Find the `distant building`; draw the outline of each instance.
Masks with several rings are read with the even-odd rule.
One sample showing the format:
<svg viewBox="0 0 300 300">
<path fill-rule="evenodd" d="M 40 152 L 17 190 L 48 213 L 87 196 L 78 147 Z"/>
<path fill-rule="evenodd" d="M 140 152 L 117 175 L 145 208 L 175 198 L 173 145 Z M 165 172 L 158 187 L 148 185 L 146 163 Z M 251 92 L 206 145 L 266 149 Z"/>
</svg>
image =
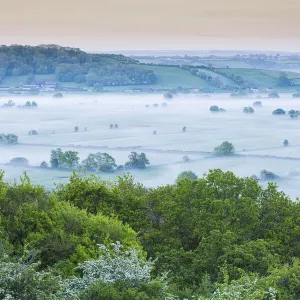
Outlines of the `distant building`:
<svg viewBox="0 0 300 300">
<path fill-rule="evenodd" d="M 36 84 L 24 84 L 19 87 L 24 91 L 25 90 L 29 90 L 40 89 L 40 86 Z"/>
<path fill-rule="evenodd" d="M 57 87 L 57 83 L 55 81 L 51 81 L 43 80 L 44 81 L 40 81 L 37 83 L 40 89 L 44 91 L 55 91 Z"/>
</svg>

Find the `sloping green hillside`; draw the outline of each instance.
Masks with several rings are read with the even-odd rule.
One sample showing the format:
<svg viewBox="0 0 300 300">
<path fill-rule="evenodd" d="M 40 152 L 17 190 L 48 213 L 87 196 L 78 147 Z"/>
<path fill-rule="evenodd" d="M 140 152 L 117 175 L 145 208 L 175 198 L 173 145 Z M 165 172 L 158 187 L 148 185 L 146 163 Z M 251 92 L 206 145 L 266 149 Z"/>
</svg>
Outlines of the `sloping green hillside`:
<svg viewBox="0 0 300 300">
<path fill-rule="evenodd" d="M 218 69 L 225 73 L 229 75 L 232 75 L 239 76 L 245 81 L 256 87 L 261 88 L 266 88 L 270 87 L 274 88 L 279 87 L 279 79 L 283 72 L 270 70 L 251 69 L 237 68 L 233 68 L 229 69 Z M 292 72 L 284 72 L 286 75 L 291 81 L 291 83 L 297 84 L 299 83 L 296 79 L 294 83 L 294 79 L 299 78 L 300 78 L 300 74 Z"/>
</svg>

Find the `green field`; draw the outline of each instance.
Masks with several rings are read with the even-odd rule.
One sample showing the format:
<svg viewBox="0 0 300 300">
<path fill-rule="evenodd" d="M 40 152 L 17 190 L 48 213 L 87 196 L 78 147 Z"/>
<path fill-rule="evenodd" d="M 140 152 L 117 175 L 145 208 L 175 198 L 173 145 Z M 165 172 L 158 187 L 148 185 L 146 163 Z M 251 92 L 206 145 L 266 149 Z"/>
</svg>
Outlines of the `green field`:
<svg viewBox="0 0 300 300">
<path fill-rule="evenodd" d="M 119 86 L 114 86 L 104 87 L 104 91 L 111 92 L 115 92 L 134 89 L 145 89 L 149 88 L 160 89 L 173 89 L 179 86 L 186 88 L 207 88 L 212 87 L 208 82 L 192 74 L 189 70 L 176 66 L 141 65 L 140 67 L 146 69 L 153 70 L 157 77 L 157 83 L 152 85 L 141 85 Z M 252 85 L 257 87 L 260 89 L 264 89 L 269 87 L 276 88 L 278 85 L 278 79 L 282 72 L 274 70 L 255 69 L 243 68 L 220 68 L 221 71 L 229 75 L 241 76 L 244 80 Z M 6 76 L 1 83 L 2 86 L 6 86 L 15 87 L 26 80 L 27 76 Z M 224 84 L 231 85 L 236 85 L 232 80 L 211 70 L 199 69 L 199 71 L 215 78 L 219 78 Z M 285 72 L 290 80 L 291 79 L 296 86 L 287 89 L 289 90 L 296 90 L 300 83 L 300 74 L 293 72 Z M 37 81 L 42 80 L 55 81 L 55 74 L 49 74 L 47 75 L 36 75 L 35 77 Z M 86 84 L 77 84 L 73 82 L 59 82 L 60 86 L 65 87 L 86 87 Z"/>
<path fill-rule="evenodd" d="M 253 69 L 241 69 L 238 68 L 234 69 L 222 69 L 223 72 L 228 74 L 229 75 L 233 74 L 236 76 L 240 76 L 246 81 L 259 88 L 275 87 L 278 86 L 278 79 L 281 73 L 280 71 L 267 70 Z M 300 74 L 292 72 L 285 72 L 290 79 L 299 78 L 300 78 Z M 295 84 L 299 83 L 295 79 Z"/>
<path fill-rule="evenodd" d="M 175 88 L 179 86 L 193 88 L 198 88 L 209 87 L 209 84 L 204 80 L 195 76 L 188 71 L 179 67 L 154 66 L 142 66 L 150 70 L 153 70 L 157 77 L 158 78 L 158 82 L 155 87 L 160 88 Z"/>
</svg>

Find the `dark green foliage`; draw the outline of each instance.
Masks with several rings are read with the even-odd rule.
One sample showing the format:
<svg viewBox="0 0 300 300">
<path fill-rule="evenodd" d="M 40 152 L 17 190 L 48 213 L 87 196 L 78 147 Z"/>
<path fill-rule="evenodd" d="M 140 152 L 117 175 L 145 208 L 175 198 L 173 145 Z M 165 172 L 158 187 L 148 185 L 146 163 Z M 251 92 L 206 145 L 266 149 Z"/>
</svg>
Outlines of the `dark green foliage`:
<svg viewBox="0 0 300 300">
<path fill-rule="evenodd" d="M 284 140 L 283 142 L 283 146 L 287 147 L 288 145 L 289 147 L 289 141 L 288 140 Z"/>
<path fill-rule="evenodd" d="M 148 159 L 145 154 L 146 153 L 141 153 L 139 154 L 135 152 L 130 152 L 132 153 L 128 156 L 129 160 L 129 161 L 125 163 L 125 168 L 132 169 L 133 168 L 140 169 L 145 169 L 150 163 Z"/>
<path fill-rule="evenodd" d="M 47 169 L 49 167 L 47 163 L 44 161 L 40 164 L 40 168 L 42 168 Z"/>
<path fill-rule="evenodd" d="M 255 112 L 253 108 L 251 107 L 244 107 L 243 109 L 243 113 L 249 114 L 253 114 Z"/>
<path fill-rule="evenodd" d="M 111 172 L 113 172 L 116 170 L 117 166 L 114 158 L 109 155 L 110 154 L 104 153 L 99 153 L 101 152 L 94 154 L 89 154 L 87 158 L 82 162 L 82 166 L 89 171 Z"/>
<path fill-rule="evenodd" d="M 18 136 L 14 134 L 10 134 L 4 135 L 6 134 L 0 134 L 0 144 L 2 144 L 13 145 L 18 143 Z"/>
<path fill-rule="evenodd" d="M 63 94 L 59 92 L 57 93 L 56 93 L 52 96 L 55 98 L 63 98 Z"/>
<path fill-rule="evenodd" d="M 211 112 L 219 112 L 219 107 L 215 105 L 213 106 L 211 106 L 210 109 Z"/>
<path fill-rule="evenodd" d="M 274 91 L 274 92 L 269 93 L 268 97 L 271 98 L 280 98 L 279 94 L 278 93 Z"/>
<path fill-rule="evenodd" d="M 260 173 L 260 179 L 264 181 L 270 181 L 275 180 L 279 177 L 277 175 L 272 172 L 266 170 L 262 170 Z"/>
<path fill-rule="evenodd" d="M 52 150 L 51 153 L 50 160 L 50 164 L 52 168 L 75 168 L 77 165 L 78 167 L 79 159 L 78 152 L 72 151 L 67 151 L 63 152 L 59 147 L 57 150 Z"/>
<path fill-rule="evenodd" d="M 222 108 L 217 107 L 219 106 L 213 105 L 215 106 L 211 106 L 210 109 L 211 112 L 226 112 L 226 110 Z"/>
<path fill-rule="evenodd" d="M 89 54 L 84 52 L 77 48 L 62 47 L 54 45 L 26 46 L 15 45 L 11 46 L 0 46 L 1 68 L 4 76 L 9 76 L 28 75 L 27 82 L 33 83 L 35 80 L 34 75 L 56 74 L 57 81 L 64 82 L 86 83 L 91 86 L 99 87 L 99 85 L 104 86 L 155 84 L 157 80 L 156 76 L 151 70 L 143 69 L 136 61 L 121 55 L 103 54 Z M 56 94 L 57 98 L 62 95 Z"/>
<path fill-rule="evenodd" d="M 275 110 L 274 110 L 272 114 L 275 115 L 285 115 L 286 113 L 283 109 L 279 108 Z"/>
<path fill-rule="evenodd" d="M 167 271 L 169 286 L 165 286 L 162 281 L 155 280 L 145 284 L 119 281 L 109 283 L 97 282 L 84 290 L 79 299 L 154 299 L 167 299 L 165 292 L 169 292 L 181 299 L 221 299 L 298 300 L 300 296 L 300 245 L 300 202 L 291 200 L 272 183 L 262 187 L 256 179 L 236 177 L 233 173 L 214 169 L 201 178 L 196 178 L 192 172 L 186 172 L 189 176 L 182 175 L 174 184 L 152 188 L 147 188 L 133 180 L 131 176 L 120 177 L 114 182 L 101 181 L 96 177 L 73 173 L 68 184 L 60 185 L 53 191 L 46 191 L 43 187 L 32 184 L 26 174 L 18 185 L 5 182 L 1 172 L 0 181 L 0 287 L 16 293 L 16 299 L 49 299 L 59 288 L 57 275 L 68 278 L 72 275 L 81 276 L 79 270 L 74 268 L 80 263 L 100 256 L 96 245 L 102 243 L 108 246 L 112 242 L 120 241 L 126 249 L 134 247 L 141 251 L 140 256 L 146 255 L 155 259 L 155 267 L 152 273 L 153 278 Z M 11 262 L 7 265 L 5 253 L 9 254 L 10 259 L 23 254 L 27 247 L 30 251 L 30 257 L 41 261 L 41 265 L 24 264 L 24 260 Z M 263 174 L 267 179 L 277 177 L 272 173 L 264 170 Z M 13 272 L 18 272 L 20 280 L 10 280 Z M 40 287 L 41 294 L 36 297 L 36 282 Z M 276 294 L 275 298 L 271 298 L 271 292 Z M 215 290 L 220 296 L 213 295 Z M 26 296 L 32 293 L 32 298 Z M 49 265 L 54 269 L 48 270 Z M 21 268 L 27 272 L 20 272 Z M 241 292 L 238 298 L 237 292 Z"/>
<path fill-rule="evenodd" d="M 177 180 L 178 181 L 183 179 L 196 180 L 198 179 L 198 177 L 194 172 L 190 171 L 184 171 L 182 172 L 178 175 Z"/>
<path fill-rule="evenodd" d="M 38 106 L 36 102 L 35 101 L 29 102 L 31 101 L 28 101 L 23 105 L 18 106 L 18 108 L 37 108 Z"/>
<path fill-rule="evenodd" d="M 166 92 L 168 93 L 164 94 L 164 98 L 167 99 L 172 99 L 173 97 L 173 96 L 170 92 Z"/>
<path fill-rule="evenodd" d="M 228 142 L 229 141 L 224 141 L 220 146 L 216 147 L 215 146 L 214 152 L 215 154 L 220 155 L 230 155 L 235 153 L 235 149 L 232 143 Z"/>
<path fill-rule="evenodd" d="M 136 287 L 131 287 L 127 285 L 129 284 L 118 282 L 110 284 L 100 282 L 92 286 L 84 293 L 80 297 L 80 299 L 85 300 L 93 300 L 97 299 L 106 300 L 152 300 L 165 299 L 165 295 L 163 292 L 163 288 L 162 284 L 158 283 L 153 283 L 141 285 Z"/>
<path fill-rule="evenodd" d="M 260 101 L 255 101 L 253 104 L 253 106 L 258 107 L 262 107 L 262 102 Z"/>
<path fill-rule="evenodd" d="M 27 159 L 23 157 L 18 157 L 11 159 L 9 163 L 11 165 L 16 166 L 20 166 L 24 167 L 29 165 L 29 163 L 28 159 Z"/>
<path fill-rule="evenodd" d="M 298 119 L 298 117 L 300 113 L 300 111 L 292 109 L 292 110 L 289 111 L 288 114 L 289 115 L 291 119 Z"/>
</svg>

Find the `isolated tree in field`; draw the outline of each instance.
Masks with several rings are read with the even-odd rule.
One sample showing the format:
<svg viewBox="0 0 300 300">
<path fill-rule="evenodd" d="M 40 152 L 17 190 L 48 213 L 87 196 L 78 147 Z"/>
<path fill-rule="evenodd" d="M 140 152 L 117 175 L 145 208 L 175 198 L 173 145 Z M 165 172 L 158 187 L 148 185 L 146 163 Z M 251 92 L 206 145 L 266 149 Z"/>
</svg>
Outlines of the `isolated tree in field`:
<svg viewBox="0 0 300 300">
<path fill-rule="evenodd" d="M 10 134 L 4 135 L 6 134 L 0 134 L 0 144 L 4 144 L 13 145 L 18 143 L 18 136 L 14 134 Z"/>
<path fill-rule="evenodd" d="M 167 103 L 162 103 L 162 107 L 167 107 Z"/>
<path fill-rule="evenodd" d="M 128 158 L 129 158 L 129 161 L 125 163 L 125 168 L 133 168 L 142 169 L 146 168 L 146 166 L 150 164 L 149 160 L 148 159 L 144 153 L 139 154 L 135 152 L 131 152 L 131 153 Z"/>
<path fill-rule="evenodd" d="M 289 147 L 289 141 L 288 140 L 284 140 L 283 142 L 283 146 L 287 147 L 288 145 Z"/>
<path fill-rule="evenodd" d="M 74 128 L 74 132 L 78 132 L 79 128 L 80 127 L 76 126 Z"/>
<path fill-rule="evenodd" d="M 159 105 L 155 103 L 154 105 L 153 103 L 153 107 L 157 108 L 158 106 L 159 108 Z"/>
<path fill-rule="evenodd" d="M 40 164 L 40 168 L 44 168 L 44 169 L 48 168 L 48 164 L 44 161 Z"/>
<path fill-rule="evenodd" d="M 32 100 L 31 106 L 34 107 L 38 107 L 37 102 L 33 101 Z"/>
<path fill-rule="evenodd" d="M 271 92 L 268 96 L 270 98 L 280 98 L 280 97 L 278 93 L 274 91 L 275 92 Z"/>
<path fill-rule="evenodd" d="M 15 106 L 15 102 L 14 102 L 11 100 L 8 101 L 8 102 L 3 105 L 2 104 L 2 108 L 10 108 Z"/>
<path fill-rule="evenodd" d="M 182 130 L 182 132 L 186 132 L 187 130 L 186 126 L 184 126 Z"/>
<path fill-rule="evenodd" d="M 164 94 L 164 98 L 167 99 L 172 99 L 173 97 L 173 95 L 169 92 L 168 92 Z"/>
<path fill-rule="evenodd" d="M 285 115 L 286 113 L 286 111 L 280 108 L 279 108 L 275 110 L 274 110 L 272 114 L 275 115 Z"/>
<path fill-rule="evenodd" d="M 17 166 L 24 167 L 29 165 L 29 163 L 28 159 L 27 159 L 23 157 L 17 157 L 12 159 L 11 159 L 9 164 L 15 166 Z"/>
<path fill-rule="evenodd" d="M 220 155 L 231 155 L 235 153 L 235 149 L 232 143 L 228 142 L 229 141 L 224 141 L 220 146 L 216 147 L 215 146 L 214 152 L 215 154 Z"/>
<path fill-rule="evenodd" d="M 101 153 L 99 152 L 95 154 L 89 154 L 87 158 L 82 162 L 82 166 L 86 169 L 90 171 L 110 172 L 108 173 L 110 173 L 115 171 L 117 167 L 115 160 L 115 159 L 108 154 L 106 153 Z"/>
<path fill-rule="evenodd" d="M 279 77 L 278 80 L 278 86 L 281 87 L 288 87 L 292 85 L 293 84 L 291 80 L 288 77 L 287 73 L 283 72 L 281 72 Z"/>
<path fill-rule="evenodd" d="M 114 127 L 116 129 L 118 129 L 119 125 L 118 127 L 118 124 L 115 124 Z"/>
<path fill-rule="evenodd" d="M 300 92 L 296 92 L 298 93 L 294 93 L 293 96 L 292 94 L 293 98 L 300 98 Z"/>
<path fill-rule="evenodd" d="M 188 179 L 194 181 L 192 180 L 197 180 L 198 178 L 198 176 L 193 172 L 189 170 L 190 171 L 184 171 L 179 174 L 176 181 L 178 182 L 179 180 Z"/>
<path fill-rule="evenodd" d="M 73 168 L 77 166 L 79 162 L 79 159 L 78 152 L 74 151 L 65 151 L 62 156 L 61 159 L 61 167 L 66 168 Z"/>
<path fill-rule="evenodd" d="M 110 124 L 110 129 L 113 129 L 114 125 L 113 127 L 113 124 Z"/>
<path fill-rule="evenodd" d="M 300 111 L 292 109 L 292 110 L 289 111 L 288 114 L 289 115 L 291 119 L 297 119 L 300 113 Z"/>
<path fill-rule="evenodd" d="M 260 173 L 260 179 L 263 181 L 274 180 L 279 177 L 274 173 L 266 170 L 262 170 Z"/>
<path fill-rule="evenodd" d="M 213 106 L 211 106 L 210 109 L 211 112 L 219 112 L 219 107 L 215 105 Z"/>
<path fill-rule="evenodd" d="M 37 130 L 30 130 L 29 133 L 29 135 L 38 135 L 38 134 Z"/>
<path fill-rule="evenodd" d="M 183 155 L 182 162 L 185 163 L 190 162 L 190 158 L 189 157 L 185 155 L 184 157 Z"/>
<path fill-rule="evenodd" d="M 243 113 L 249 114 L 253 114 L 255 112 L 253 108 L 251 107 L 244 107 L 243 109 Z"/>
<path fill-rule="evenodd" d="M 153 134 L 153 135 L 157 135 L 157 133 L 154 129 Z"/>
<path fill-rule="evenodd" d="M 56 93 L 52 96 L 55 98 L 63 98 L 63 94 L 59 92 L 57 93 Z"/>
<path fill-rule="evenodd" d="M 62 160 L 63 152 L 61 148 L 57 148 L 59 149 L 53 150 L 51 151 L 50 160 L 51 169 L 52 168 L 60 168 L 62 164 Z"/>
<path fill-rule="evenodd" d="M 262 107 L 262 102 L 260 101 L 255 101 L 253 104 L 253 106 L 258 107 Z"/>
</svg>

